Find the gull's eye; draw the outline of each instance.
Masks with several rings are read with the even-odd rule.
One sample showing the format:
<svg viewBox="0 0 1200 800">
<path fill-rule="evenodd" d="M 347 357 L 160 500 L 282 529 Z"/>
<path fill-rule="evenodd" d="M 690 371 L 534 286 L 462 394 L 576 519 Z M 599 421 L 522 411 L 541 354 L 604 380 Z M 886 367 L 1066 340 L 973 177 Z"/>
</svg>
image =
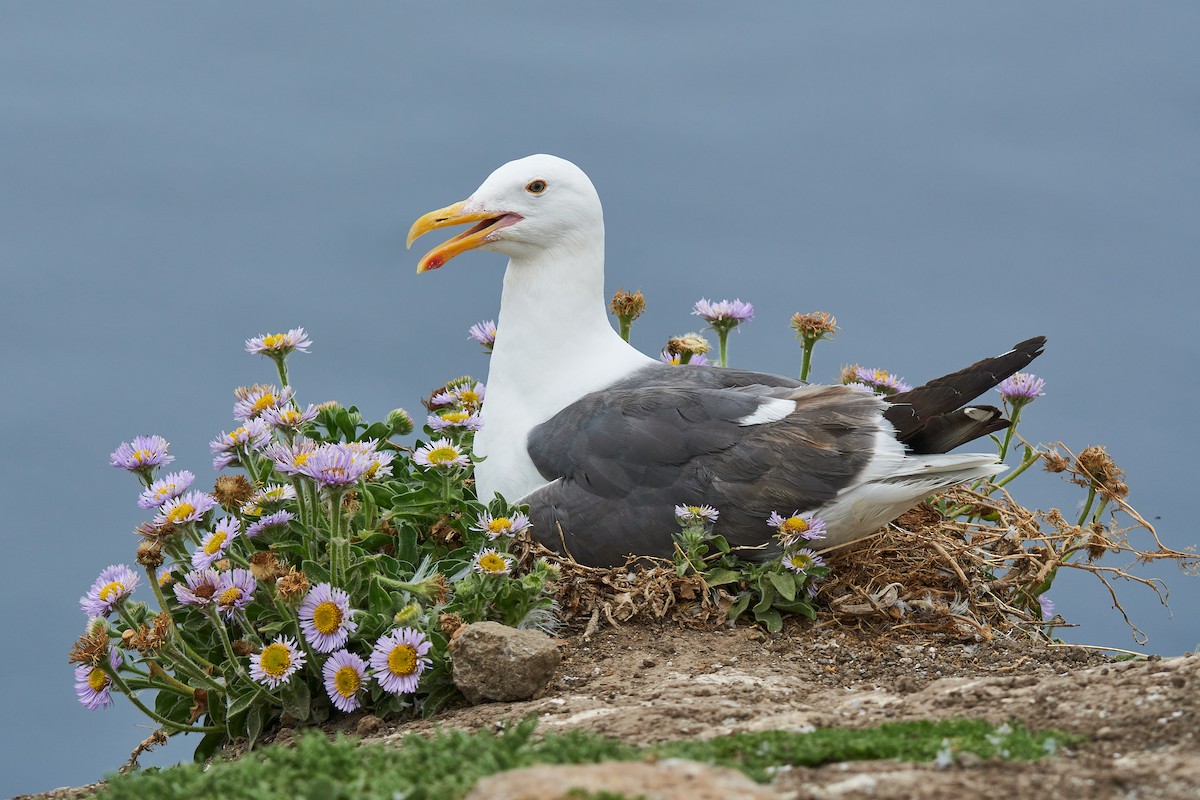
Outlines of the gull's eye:
<svg viewBox="0 0 1200 800">
<path fill-rule="evenodd" d="M 548 187 L 546 181 L 541 179 L 535 179 L 526 185 L 526 190 L 535 195 L 543 193 Z"/>
</svg>

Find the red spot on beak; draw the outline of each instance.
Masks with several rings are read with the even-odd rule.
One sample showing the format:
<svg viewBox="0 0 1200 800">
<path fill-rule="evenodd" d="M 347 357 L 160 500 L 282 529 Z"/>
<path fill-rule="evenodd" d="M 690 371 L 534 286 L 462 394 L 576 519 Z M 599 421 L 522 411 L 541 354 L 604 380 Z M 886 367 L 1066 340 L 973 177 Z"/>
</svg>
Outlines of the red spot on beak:
<svg viewBox="0 0 1200 800">
<path fill-rule="evenodd" d="M 426 263 L 426 269 L 430 270 L 440 268 L 445 263 L 443 258 L 440 256 L 434 256 Z"/>
</svg>

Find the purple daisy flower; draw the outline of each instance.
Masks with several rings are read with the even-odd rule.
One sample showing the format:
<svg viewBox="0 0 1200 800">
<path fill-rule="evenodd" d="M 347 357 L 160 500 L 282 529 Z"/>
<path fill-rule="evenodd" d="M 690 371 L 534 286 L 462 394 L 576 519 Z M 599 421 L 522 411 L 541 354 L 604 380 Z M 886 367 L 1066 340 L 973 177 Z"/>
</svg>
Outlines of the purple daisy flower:
<svg viewBox="0 0 1200 800">
<path fill-rule="evenodd" d="M 1044 395 L 1044 380 L 1031 373 L 1022 373 L 1018 372 L 1001 382 L 996 388 L 1005 400 L 1015 403 L 1025 403 Z"/>
<path fill-rule="evenodd" d="M 341 487 L 354 484 L 368 472 L 375 465 L 372 460 L 364 457 L 356 450 L 344 444 L 323 444 L 309 455 L 302 465 L 298 468 L 298 472 L 317 481 L 321 485 L 327 487 Z"/>
<path fill-rule="evenodd" d="M 262 513 L 263 508 L 274 506 L 287 501 L 296 499 L 296 490 L 291 484 L 268 484 L 255 492 L 243 505 L 243 513 L 258 515 Z"/>
<path fill-rule="evenodd" d="M 803 540 L 809 541 L 819 539 L 825 536 L 826 530 L 825 522 L 821 518 L 814 516 L 804 517 L 797 511 L 787 518 L 773 511 L 766 522 L 768 526 L 776 529 L 777 538 L 784 547 L 789 547 Z"/>
<path fill-rule="evenodd" d="M 289 407 L 283 408 L 273 408 L 265 410 L 262 415 L 262 419 L 276 429 L 296 430 L 315 419 L 319 413 L 316 406 L 309 403 L 304 410 Z"/>
<path fill-rule="evenodd" d="M 153 467 L 163 466 L 174 461 L 175 457 L 167 453 L 169 443 L 161 436 L 136 436 L 131 444 L 122 442 L 119 446 L 110 456 L 110 465 L 132 471 L 144 471 Z"/>
<path fill-rule="evenodd" d="M 290 330 L 286 333 L 263 335 L 246 340 L 245 345 L 246 351 L 253 354 L 262 354 L 274 357 L 278 357 L 286 355 L 294 350 L 307 353 L 312 343 L 303 327 L 299 327 Z"/>
<path fill-rule="evenodd" d="M 273 442 L 267 445 L 263 451 L 266 456 L 271 459 L 276 469 L 283 474 L 291 476 L 301 474 L 301 470 L 309 457 L 318 450 L 318 445 L 315 441 L 298 435 L 290 445 L 279 442 Z"/>
<path fill-rule="evenodd" d="M 1042 618 L 1044 620 L 1050 620 L 1055 614 L 1055 602 L 1044 594 L 1038 597 Z"/>
<path fill-rule="evenodd" d="M 672 353 L 666 349 L 662 349 L 659 359 L 662 363 L 673 365 L 682 365 L 681 355 Z M 693 354 L 686 364 L 690 366 L 698 366 L 707 365 L 708 362 L 706 354 Z"/>
<path fill-rule="evenodd" d="M 384 691 L 395 695 L 415 692 L 421 675 L 432 663 L 426 656 L 431 644 L 423 633 L 411 627 L 403 627 L 379 638 L 369 658 L 373 676 Z"/>
<path fill-rule="evenodd" d="M 164 503 L 177 497 L 184 493 L 195 480 L 195 475 L 186 469 L 168 474 L 163 478 L 155 481 L 139 496 L 138 506 L 143 509 L 148 510 L 160 508 Z"/>
<path fill-rule="evenodd" d="M 215 596 L 216 602 L 222 614 L 227 618 L 232 618 L 235 612 L 244 608 L 252 601 L 257 584 L 251 572 L 245 569 L 236 568 L 220 574 L 219 582 Z"/>
<path fill-rule="evenodd" d="M 239 394 L 244 393 L 236 403 L 233 409 L 234 418 L 244 423 L 269 411 L 282 409 L 287 406 L 293 395 L 292 387 L 286 387 L 281 391 L 273 385 L 258 385 L 249 390 L 239 390 Z"/>
<path fill-rule="evenodd" d="M 512 538 L 518 534 L 528 530 L 531 526 L 530 518 L 525 514 L 517 513 L 510 517 L 495 517 L 485 510 L 470 529 L 485 533 L 489 540 L 495 540 L 501 537 Z"/>
<path fill-rule="evenodd" d="M 271 442 L 271 426 L 262 418 L 255 418 L 248 421 L 243 425 L 229 433 L 222 432 L 218 437 L 210 442 L 210 452 L 214 454 L 213 465 L 215 470 L 221 470 L 238 461 L 238 449 L 244 447 L 253 450 L 262 449 Z"/>
<path fill-rule="evenodd" d="M 279 636 L 271 643 L 252 655 L 250 659 L 250 677 L 273 690 L 283 683 L 288 681 L 297 670 L 304 665 L 306 659 L 294 638 L 286 636 Z"/>
<path fill-rule="evenodd" d="M 509 573 L 512 562 L 508 556 L 499 552 L 494 548 L 487 548 L 474 555 L 472 566 L 475 571 L 481 574 L 492 575 L 505 575 Z"/>
<path fill-rule="evenodd" d="M 176 525 L 200 520 L 206 513 L 217 506 L 217 502 L 214 497 L 204 492 L 196 491 L 191 491 L 165 502 L 161 507 L 159 512 L 154 518 L 153 523 L 159 526 L 169 523 Z"/>
<path fill-rule="evenodd" d="M 680 523 L 684 523 L 699 522 L 707 524 L 715 523 L 719 517 L 719 513 L 714 507 L 707 505 L 675 505 L 674 510 L 675 514 Z"/>
<path fill-rule="evenodd" d="M 298 611 L 298 615 L 304 636 L 317 652 L 329 653 L 343 646 L 351 633 L 357 629 L 357 624 L 350 619 L 354 612 L 349 606 L 349 595 L 344 590 L 334 587 L 328 581 L 315 585 L 307 594 Z"/>
<path fill-rule="evenodd" d="M 364 441 L 349 442 L 344 445 L 358 457 L 367 460 L 367 468 L 363 476 L 366 481 L 378 480 L 392 475 L 391 463 L 396 455 L 392 452 L 378 450 L 379 439 L 371 439 Z"/>
<path fill-rule="evenodd" d="M 782 560 L 784 567 L 793 572 L 802 573 L 817 567 L 825 566 L 825 560 L 813 550 L 806 548 L 783 553 Z"/>
<path fill-rule="evenodd" d="M 692 313 L 703 318 L 712 326 L 730 329 L 739 327 L 742 322 L 752 321 L 754 314 L 753 305 L 736 299 L 732 301 L 724 300 L 713 302 L 706 299 L 701 299 L 694 304 Z"/>
<path fill-rule="evenodd" d="M 109 565 L 101 572 L 86 595 L 80 598 L 81 610 L 90 617 L 107 617 L 121 601 L 134 591 L 140 580 L 140 576 L 125 564 Z"/>
<path fill-rule="evenodd" d="M 881 369 L 870 369 L 858 366 L 847 372 L 844 382 L 858 382 L 870 387 L 875 391 L 888 395 L 910 391 L 913 387 L 897 376 Z"/>
<path fill-rule="evenodd" d="M 475 382 L 473 386 L 468 382 L 450 387 L 445 391 L 434 394 L 429 404 L 436 406 L 455 404 L 471 409 L 477 409 L 482 405 L 486 391 L 485 383 Z"/>
<path fill-rule="evenodd" d="M 284 529 L 295 517 L 293 513 L 286 510 L 281 510 L 263 517 L 250 525 L 245 532 L 246 538 L 253 538 L 261 534 L 271 532 L 277 529 Z"/>
<path fill-rule="evenodd" d="M 203 570 L 211 568 L 214 562 L 223 558 L 230 544 L 241 533 L 240 524 L 235 518 L 226 517 L 219 520 L 214 529 L 203 537 L 199 546 L 192 554 L 191 560 L 193 567 L 197 570 Z"/>
<path fill-rule="evenodd" d="M 343 712 L 351 712 L 362 706 L 360 695 L 366 683 L 367 662 L 359 656 L 344 650 L 339 650 L 331 655 L 324 664 L 322 670 L 326 691 L 333 705 Z"/>
<path fill-rule="evenodd" d="M 173 590 L 179 602 L 184 605 L 205 606 L 213 602 L 218 592 L 221 581 L 220 575 L 215 569 L 208 568 L 189 572 L 184 577 L 185 584 L 175 583 Z"/>
<path fill-rule="evenodd" d="M 448 438 L 441 438 L 419 448 L 413 455 L 412 459 L 414 463 L 424 467 L 448 470 L 469 465 L 470 461 L 466 454 Z"/>
<path fill-rule="evenodd" d="M 468 331 L 468 337 L 482 345 L 487 353 L 491 353 L 493 349 L 495 341 L 497 329 L 495 320 L 482 321 L 470 327 Z"/>
<path fill-rule="evenodd" d="M 75 692 L 80 703 L 89 710 L 97 710 L 108 707 L 113 702 L 111 697 L 112 679 L 107 671 L 100 667 L 87 664 L 81 664 L 75 668 Z M 109 645 L 109 665 L 115 673 L 122 661 L 121 655 L 115 646 Z"/>
<path fill-rule="evenodd" d="M 449 410 L 427 417 L 427 423 L 431 429 L 441 432 L 450 429 L 461 429 L 471 431 L 479 431 L 483 426 L 483 420 L 477 412 L 472 412 L 456 410 Z"/>
</svg>

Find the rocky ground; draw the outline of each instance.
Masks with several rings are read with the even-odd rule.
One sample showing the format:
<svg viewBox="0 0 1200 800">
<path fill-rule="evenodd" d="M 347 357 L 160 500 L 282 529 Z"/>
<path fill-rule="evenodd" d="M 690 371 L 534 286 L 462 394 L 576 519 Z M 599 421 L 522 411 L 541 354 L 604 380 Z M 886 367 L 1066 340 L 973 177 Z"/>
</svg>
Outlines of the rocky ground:
<svg viewBox="0 0 1200 800">
<path fill-rule="evenodd" d="M 475 797 L 554 798 L 573 785 L 658 798 L 947 798 L 1053 796 L 1077 798 L 1200 798 L 1200 656 L 1117 662 L 1094 650 L 1004 639 L 968 644 L 927 635 L 841 629 L 835 624 L 799 627 L 774 636 L 748 627 L 696 630 L 665 622 L 603 629 L 586 638 L 579 633 L 561 639 L 563 659 L 547 689 L 531 701 L 456 707 L 428 720 L 390 724 L 372 717 L 348 720 L 345 725 L 375 741 L 398 742 L 404 737 L 440 728 L 486 729 L 536 713 L 541 731 L 587 730 L 639 744 L 757 730 L 868 726 L 888 721 L 966 717 L 1021 722 L 1032 728 L 1054 727 L 1088 736 L 1089 741 L 1037 762 L 987 762 L 967 754 L 948 767 L 895 762 L 856 762 L 783 770 L 769 786 L 746 785 L 739 774 L 696 773 L 689 763 L 645 764 L 619 770 L 578 768 L 568 777 L 556 771 L 491 779 Z"/>
<path fill-rule="evenodd" d="M 1034 728 L 1055 727 L 1088 736 L 1091 741 L 1035 763 L 983 762 L 968 755 L 950 768 L 893 762 L 833 764 L 817 769 L 799 768 L 782 772 L 765 796 L 800 798 L 1032 796 L 1034 792 L 1063 797 L 1194 798 L 1200 796 L 1200 656 L 1118 662 L 1084 648 L 1048 646 L 1022 639 L 971 644 L 811 627 L 772 637 L 752 628 L 699 631 L 666 624 L 629 626 L 563 640 L 564 658 L 550 687 L 537 699 L 516 703 L 490 703 L 447 711 L 434 719 L 379 729 L 370 736 L 387 742 L 438 727 L 480 728 L 537 713 L 541 730 L 585 729 L 638 744 L 747 731 L 835 726 L 860 727 L 888 721 L 969 717 L 1000 723 L 1014 719 Z M 525 797 L 554 797 L 549 787 L 532 793 L 528 775 L 519 782 Z M 664 774 L 663 783 L 679 788 L 679 776 Z"/>
</svg>

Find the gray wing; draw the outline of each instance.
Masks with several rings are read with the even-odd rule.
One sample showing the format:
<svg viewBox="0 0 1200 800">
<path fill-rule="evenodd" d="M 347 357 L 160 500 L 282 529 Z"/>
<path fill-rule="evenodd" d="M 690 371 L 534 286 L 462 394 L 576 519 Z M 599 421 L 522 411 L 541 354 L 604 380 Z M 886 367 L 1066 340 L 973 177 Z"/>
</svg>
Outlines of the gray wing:
<svg viewBox="0 0 1200 800">
<path fill-rule="evenodd" d="M 528 496 L 536 537 L 550 548 L 561 549 L 563 544 L 582 564 L 619 564 L 627 554 L 669 556 L 673 549 L 672 534 L 679 529 L 672 511 L 677 504 L 711 504 L 721 513 L 721 531 L 734 546 L 757 546 L 769 541 L 772 532 L 764 522 L 772 510 L 785 514 L 817 508 L 853 482 L 870 459 L 884 404 L 871 394 L 841 386 L 806 386 L 772 376 L 677 367 L 643 373 L 607 389 L 587 395 L 530 432 L 528 452 L 543 476 L 552 483 Z M 777 421 L 747 425 L 739 422 L 753 415 L 765 401 L 795 399 L 797 410 Z"/>
</svg>

